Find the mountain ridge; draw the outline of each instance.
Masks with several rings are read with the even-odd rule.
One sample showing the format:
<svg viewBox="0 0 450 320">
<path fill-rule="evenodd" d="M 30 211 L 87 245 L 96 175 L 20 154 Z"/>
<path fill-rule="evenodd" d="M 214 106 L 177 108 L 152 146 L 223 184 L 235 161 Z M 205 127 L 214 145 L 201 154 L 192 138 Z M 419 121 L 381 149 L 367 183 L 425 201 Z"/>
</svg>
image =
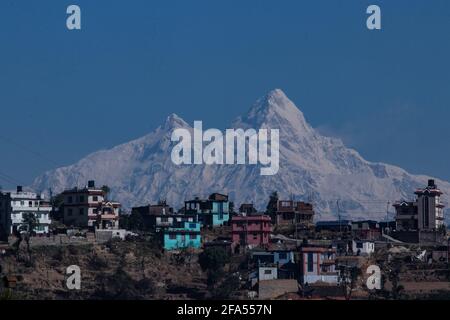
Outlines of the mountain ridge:
<svg viewBox="0 0 450 320">
<path fill-rule="evenodd" d="M 254 202 L 259 210 L 263 210 L 271 192 L 278 191 L 281 198 L 294 198 L 314 203 L 321 219 L 334 219 L 338 211 L 336 203 L 339 199 L 342 214 L 352 218 L 380 219 L 386 217 L 386 202 L 412 198 L 415 189 L 426 185 L 429 176 L 410 174 L 400 167 L 365 160 L 356 150 L 346 147 L 341 139 L 324 136 L 309 125 L 301 111 L 280 89 L 275 89 L 256 101 L 246 114 L 235 119 L 231 124 L 231 128 L 253 129 L 266 128 L 280 130 L 280 170 L 276 176 L 259 176 L 259 165 L 174 165 L 170 159 L 171 147 L 175 144 L 170 140 L 171 132 L 176 128 L 193 129 L 189 124 L 176 114 L 169 115 L 164 123 L 147 135 L 109 149 L 92 153 L 72 165 L 49 171 L 36 178 L 31 187 L 42 192 L 51 188 L 56 192 L 76 186 L 84 186 L 88 180 L 95 180 L 101 184 L 107 184 L 113 191 L 111 196 L 123 203 L 125 208 L 165 199 L 176 208 L 182 207 L 184 201 L 196 196 L 204 197 L 213 192 L 228 193 L 236 205 L 245 202 Z M 450 193 L 450 183 L 435 178 L 439 187 L 444 191 L 444 199 L 447 204 Z"/>
</svg>

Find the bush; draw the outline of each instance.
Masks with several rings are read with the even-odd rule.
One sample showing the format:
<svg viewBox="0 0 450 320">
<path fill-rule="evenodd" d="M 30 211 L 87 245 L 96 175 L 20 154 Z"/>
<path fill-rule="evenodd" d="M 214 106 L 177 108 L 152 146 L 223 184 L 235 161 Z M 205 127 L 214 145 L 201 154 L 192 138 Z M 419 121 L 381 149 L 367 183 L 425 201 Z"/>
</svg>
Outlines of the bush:
<svg viewBox="0 0 450 320">
<path fill-rule="evenodd" d="M 224 248 L 216 247 L 209 247 L 204 250 L 199 256 L 199 263 L 201 267 L 204 271 L 211 270 L 221 270 L 225 264 L 230 263 L 230 258 L 228 254 Z"/>
<path fill-rule="evenodd" d="M 88 263 L 91 269 L 96 270 L 106 269 L 108 266 L 107 260 L 100 256 L 96 254 L 92 254 L 89 258 Z"/>
<path fill-rule="evenodd" d="M 213 292 L 213 297 L 216 299 L 230 299 L 234 293 L 240 289 L 240 284 L 239 277 L 236 275 L 231 275 L 224 279 L 224 280 Z"/>
</svg>

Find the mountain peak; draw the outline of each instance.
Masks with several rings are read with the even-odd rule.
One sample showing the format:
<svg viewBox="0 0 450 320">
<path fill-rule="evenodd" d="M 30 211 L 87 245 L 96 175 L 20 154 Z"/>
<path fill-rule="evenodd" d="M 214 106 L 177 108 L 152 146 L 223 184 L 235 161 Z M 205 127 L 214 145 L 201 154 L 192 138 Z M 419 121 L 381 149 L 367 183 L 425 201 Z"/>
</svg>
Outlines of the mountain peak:
<svg viewBox="0 0 450 320">
<path fill-rule="evenodd" d="M 185 121 L 175 113 L 171 113 L 166 119 L 165 123 L 163 127 L 166 128 L 172 129 L 177 128 L 182 128 L 187 127 L 189 126 L 186 121 Z"/>
<path fill-rule="evenodd" d="M 266 100 L 277 100 L 275 99 L 285 100 L 285 99 L 289 100 L 285 93 L 280 89 L 276 88 L 268 92 L 266 96 Z"/>
<path fill-rule="evenodd" d="M 306 121 L 303 114 L 287 96 L 281 89 L 273 89 L 264 96 L 257 100 L 246 116 L 237 119 L 234 123 L 235 126 L 250 127 L 258 128 L 263 127 L 278 129 L 283 129 L 290 134 L 293 130 L 297 132 L 307 133 L 313 130 Z"/>
</svg>

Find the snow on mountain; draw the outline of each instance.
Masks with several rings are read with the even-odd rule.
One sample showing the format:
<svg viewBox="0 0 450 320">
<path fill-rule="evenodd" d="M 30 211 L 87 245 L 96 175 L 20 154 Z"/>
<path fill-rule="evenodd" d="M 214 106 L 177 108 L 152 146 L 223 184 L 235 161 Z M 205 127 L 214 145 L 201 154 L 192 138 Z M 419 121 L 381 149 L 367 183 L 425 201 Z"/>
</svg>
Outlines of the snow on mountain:
<svg viewBox="0 0 450 320">
<path fill-rule="evenodd" d="M 278 174 L 271 176 L 260 176 L 260 165 L 174 165 L 171 160 L 171 152 L 174 144 L 170 139 L 173 129 L 184 128 L 192 131 L 192 127 L 174 113 L 166 119 L 165 123 L 146 136 L 110 149 L 93 153 L 73 165 L 50 171 L 35 179 L 32 187 L 36 190 L 45 192 L 51 188 L 55 193 L 76 186 L 84 186 L 88 180 L 96 180 L 97 184 L 110 186 L 113 198 L 123 203 L 126 208 L 165 199 L 176 208 L 180 208 L 184 201 L 196 196 L 204 197 L 213 192 L 227 193 L 235 203 L 254 202 L 259 210 L 264 210 L 271 191 L 278 191 L 280 198 L 291 198 L 313 202 L 321 219 L 332 219 L 336 217 L 338 209 L 342 217 L 372 219 L 381 219 L 385 217 L 389 202 L 413 198 L 414 189 L 426 186 L 428 177 L 423 175 L 413 175 L 398 167 L 381 163 L 373 163 L 365 160 L 354 150 L 346 147 L 341 140 L 321 135 L 307 123 L 303 114 L 281 90 L 275 89 L 257 101 L 246 115 L 235 120 L 229 128 L 280 129 L 280 168 Z M 436 179 L 437 184 L 444 193 L 444 203 L 449 203 L 450 183 Z"/>
</svg>

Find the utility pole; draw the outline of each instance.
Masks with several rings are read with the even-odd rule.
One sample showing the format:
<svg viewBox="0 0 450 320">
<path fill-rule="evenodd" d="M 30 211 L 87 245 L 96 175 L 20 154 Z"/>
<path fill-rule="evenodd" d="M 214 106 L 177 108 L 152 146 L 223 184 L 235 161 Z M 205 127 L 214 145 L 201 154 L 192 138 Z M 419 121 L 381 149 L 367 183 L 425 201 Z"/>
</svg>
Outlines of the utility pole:
<svg viewBox="0 0 450 320">
<path fill-rule="evenodd" d="M 339 225 L 339 232 L 342 238 L 342 229 L 341 218 L 339 204 L 339 198 L 336 202 L 337 206 L 337 210 Z"/>
<path fill-rule="evenodd" d="M 389 211 L 390 201 L 387 201 L 386 217 L 386 222 L 390 221 L 389 220 Z"/>
</svg>

